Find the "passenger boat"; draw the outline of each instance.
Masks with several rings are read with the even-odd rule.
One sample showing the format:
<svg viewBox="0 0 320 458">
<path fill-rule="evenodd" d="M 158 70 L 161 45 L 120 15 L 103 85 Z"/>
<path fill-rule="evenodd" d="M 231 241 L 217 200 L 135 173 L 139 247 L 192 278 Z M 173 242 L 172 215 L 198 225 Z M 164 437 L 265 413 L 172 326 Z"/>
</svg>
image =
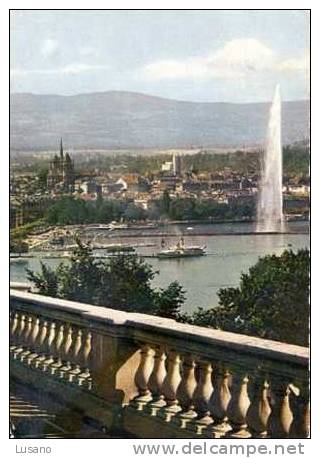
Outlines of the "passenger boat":
<svg viewBox="0 0 320 458">
<path fill-rule="evenodd" d="M 175 245 L 166 250 L 163 250 L 157 253 L 157 257 L 160 259 L 174 258 L 193 257 L 206 255 L 205 246 L 185 246 L 183 238 L 181 238 L 179 242 Z"/>
</svg>

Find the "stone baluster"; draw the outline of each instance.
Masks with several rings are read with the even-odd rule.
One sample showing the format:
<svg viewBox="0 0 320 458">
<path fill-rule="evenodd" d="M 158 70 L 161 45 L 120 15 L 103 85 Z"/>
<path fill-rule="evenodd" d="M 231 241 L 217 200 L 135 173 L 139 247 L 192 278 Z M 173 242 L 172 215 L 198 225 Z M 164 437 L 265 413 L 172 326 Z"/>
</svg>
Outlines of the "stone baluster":
<svg viewBox="0 0 320 458">
<path fill-rule="evenodd" d="M 289 438 L 308 438 L 310 435 L 310 413 L 309 392 L 309 388 L 306 382 L 299 383 L 300 389 L 294 387 L 295 394 L 294 398 L 291 393 L 290 405 L 293 416 L 293 420 L 290 427 Z"/>
<path fill-rule="evenodd" d="M 168 370 L 165 378 L 163 384 L 163 393 L 165 397 L 166 406 L 160 411 L 164 416 L 165 421 L 169 422 L 174 415 L 181 411 L 177 397 L 177 390 L 181 380 L 180 371 L 180 366 L 181 362 L 180 355 L 174 351 L 170 351 L 168 359 Z"/>
<path fill-rule="evenodd" d="M 40 319 L 37 317 L 35 317 L 30 341 L 31 353 L 27 355 L 26 359 L 27 365 L 31 365 L 32 361 L 39 355 L 38 350 L 38 342 L 40 335 Z"/>
<path fill-rule="evenodd" d="M 230 372 L 224 367 L 220 366 L 217 372 L 216 382 L 214 388 L 213 400 L 215 417 L 217 417 L 214 425 L 210 429 L 210 433 L 214 438 L 218 438 L 222 437 L 227 433 L 232 430 L 227 413 L 229 405 L 231 399 L 231 395 L 229 386 L 231 377 Z"/>
<path fill-rule="evenodd" d="M 23 344 L 23 340 L 26 323 L 26 318 L 25 314 L 20 314 L 19 317 L 18 329 L 17 336 L 17 344 L 14 350 L 13 351 L 13 359 L 17 359 L 19 354 L 24 351 Z"/>
<path fill-rule="evenodd" d="M 90 362 L 90 358 L 92 349 L 92 335 L 90 331 L 87 331 L 85 336 L 83 350 L 81 356 L 81 361 L 82 361 L 81 365 L 83 369 L 81 373 L 77 377 L 77 381 L 78 385 L 91 390 L 92 388 L 92 382 L 90 370 L 91 366 Z"/>
<path fill-rule="evenodd" d="M 294 386 L 284 379 L 273 377 L 271 386 L 272 390 L 271 395 L 271 405 L 272 409 L 268 424 L 272 438 L 285 438 L 289 437 L 292 421 L 293 423 L 293 414 L 290 403 L 290 394 L 296 391 Z"/>
<path fill-rule="evenodd" d="M 46 358 L 46 342 L 48 338 L 49 334 L 49 331 L 48 322 L 45 318 L 42 322 L 41 326 L 40 335 L 38 343 L 38 350 L 39 348 L 38 356 L 36 357 L 32 360 L 32 364 L 35 368 L 39 368 L 42 363 Z"/>
<path fill-rule="evenodd" d="M 154 361 L 154 365 L 152 373 L 150 377 L 149 382 L 150 388 L 152 392 L 153 401 L 148 404 L 152 416 L 156 416 L 159 410 L 167 404 L 164 399 L 163 388 L 163 383 L 167 374 L 165 365 L 166 355 L 162 347 L 157 347 L 155 350 Z"/>
<path fill-rule="evenodd" d="M 71 357 L 73 365 L 73 367 L 70 372 L 69 370 L 68 376 L 68 380 L 71 382 L 75 382 L 79 374 L 81 374 L 81 367 L 80 369 L 81 361 L 81 353 L 80 353 L 82 345 L 82 330 L 79 328 L 75 333 L 74 344 L 71 353 Z"/>
<path fill-rule="evenodd" d="M 135 383 L 139 392 L 138 396 L 134 399 L 134 403 L 138 410 L 143 410 L 146 404 L 152 400 L 152 396 L 151 391 L 149 388 L 149 381 L 154 365 L 154 350 L 148 345 L 143 345 L 140 351 L 140 362 L 136 374 L 135 379 Z"/>
<path fill-rule="evenodd" d="M 33 318 L 32 316 L 28 316 L 26 320 L 26 324 L 25 328 L 24 337 L 23 336 L 25 350 L 19 354 L 19 358 L 22 363 L 24 360 L 31 352 L 30 346 L 31 342 L 31 336 L 32 330 Z"/>
<path fill-rule="evenodd" d="M 182 412 L 177 415 L 176 419 L 179 425 L 184 430 L 190 422 L 198 416 L 195 410 L 194 394 L 197 386 L 197 382 L 195 376 L 195 371 L 196 365 L 195 360 L 193 356 L 186 355 L 183 359 L 182 370 L 182 376 L 181 382 L 178 389 L 178 398 L 180 402 L 182 408 Z"/>
<path fill-rule="evenodd" d="M 310 398 L 309 385 L 309 381 L 308 376 L 305 382 L 301 384 L 300 396 L 299 397 L 299 403 L 300 407 L 299 412 L 297 424 L 298 424 L 297 429 L 297 436 L 303 438 L 310 438 Z"/>
<path fill-rule="evenodd" d="M 64 336 L 65 332 L 65 328 L 64 324 L 60 324 L 57 328 L 56 339 L 54 343 L 54 345 L 53 352 L 55 357 L 55 361 L 51 364 L 50 369 L 50 373 L 53 375 L 57 374 L 59 370 L 63 365 L 62 361 L 63 349 Z"/>
<path fill-rule="evenodd" d="M 299 437 L 304 438 L 309 438 L 310 436 L 310 401 L 308 400 L 302 400 L 302 412 L 301 419 L 299 423 L 298 433 Z"/>
<path fill-rule="evenodd" d="M 242 374 L 240 373 L 232 387 L 232 396 L 230 404 L 230 412 L 231 412 L 229 416 L 233 424 L 233 431 L 227 436 L 234 438 L 250 438 L 251 434 L 248 429 L 247 420 L 247 413 L 251 403 L 248 394 L 248 385 L 249 379 L 247 374 Z M 234 380 L 236 377 L 233 377 Z"/>
<path fill-rule="evenodd" d="M 65 341 L 63 347 L 63 356 L 62 354 L 63 364 L 61 368 L 60 366 L 59 372 L 59 376 L 62 380 L 67 378 L 67 374 L 72 368 L 70 360 L 71 354 L 70 350 L 73 342 L 73 329 L 71 325 L 68 325 L 68 328 L 67 328 Z"/>
<path fill-rule="evenodd" d="M 13 352 L 17 346 L 17 337 L 19 321 L 19 315 L 17 312 L 13 312 L 12 323 L 11 322 L 11 327 L 10 344 L 11 342 L 10 349 L 10 353 L 14 353 Z"/>
<path fill-rule="evenodd" d="M 252 432 L 254 437 L 261 438 L 268 438 L 268 422 L 271 412 L 271 407 L 269 401 L 269 384 L 267 381 L 265 376 L 257 375 L 254 382 L 253 387 L 253 397 L 252 402 L 248 410 L 247 419 L 250 431 Z"/>
<path fill-rule="evenodd" d="M 213 421 L 210 410 L 210 401 L 213 393 L 212 374 L 213 371 L 211 363 L 200 361 L 198 365 L 198 381 L 196 389 L 194 395 L 196 410 L 198 417 L 195 423 L 196 434 L 202 434 L 203 430 L 213 423 Z"/>
<path fill-rule="evenodd" d="M 43 371 L 47 371 L 49 369 L 50 365 L 54 363 L 54 342 L 56 335 L 56 323 L 52 321 L 49 327 L 48 328 L 48 337 L 46 343 L 46 358 L 41 362 L 40 366 Z"/>
</svg>

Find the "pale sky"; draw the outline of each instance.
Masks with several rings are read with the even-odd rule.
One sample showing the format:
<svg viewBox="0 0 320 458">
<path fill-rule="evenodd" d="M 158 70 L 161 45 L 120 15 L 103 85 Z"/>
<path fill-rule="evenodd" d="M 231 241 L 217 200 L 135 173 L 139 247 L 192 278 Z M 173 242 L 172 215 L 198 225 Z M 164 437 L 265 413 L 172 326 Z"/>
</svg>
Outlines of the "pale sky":
<svg viewBox="0 0 320 458">
<path fill-rule="evenodd" d="M 11 12 L 11 91 L 66 95 L 113 90 L 135 91 L 174 99 L 196 101 L 252 102 L 270 100 L 276 84 L 280 82 L 283 100 L 305 99 L 309 97 L 308 81 L 309 77 L 309 12 L 304 10 L 274 11 L 106 11 L 20 11 Z"/>
</svg>

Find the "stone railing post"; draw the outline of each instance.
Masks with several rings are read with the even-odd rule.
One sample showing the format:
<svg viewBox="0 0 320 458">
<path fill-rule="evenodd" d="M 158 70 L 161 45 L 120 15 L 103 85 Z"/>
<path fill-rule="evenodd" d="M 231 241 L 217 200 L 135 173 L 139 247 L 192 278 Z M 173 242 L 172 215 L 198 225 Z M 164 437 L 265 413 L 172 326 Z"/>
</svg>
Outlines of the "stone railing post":
<svg viewBox="0 0 320 458">
<path fill-rule="evenodd" d="M 29 315 L 26 319 L 26 324 L 23 339 L 25 349 L 18 355 L 18 358 L 22 361 L 26 358 L 29 353 L 30 355 L 30 345 L 33 323 L 33 317 Z"/>
<path fill-rule="evenodd" d="M 10 337 L 10 353 L 14 353 L 13 352 L 17 346 L 17 336 L 19 321 L 19 314 L 14 310 L 13 309 L 12 314 L 11 330 Z"/>
<path fill-rule="evenodd" d="M 54 343 L 53 353 L 54 355 L 54 362 L 51 364 L 50 369 L 51 374 L 53 375 L 57 374 L 58 370 L 62 367 L 63 363 L 62 364 L 63 347 L 64 335 L 65 327 L 64 325 L 60 323 L 57 327 L 56 332 L 56 339 Z"/>
<path fill-rule="evenodd" d="M 24 351 L 23 344 L 23 340 L 26 323 L 26 317 L 24 313 L 20 313 L 18 319 L 18 325 L 16 341 L 17 344 L 13 350 L 13 359 L 17 359 L 19 354 Z"/>
<path fill-rule="evenodd" d="M 141 359 L 136 373 L 135 380 L 139 393 L 139 395 L 135 398 L 135 402 L 138 410 L 142 410 L 146 404 L 152 400 L 152 396 L 151 391 L 149 388 L 149 380 L 153 370 L 154 364 L 154 350 L 148 345 L 143 345 L 140 351 Z"/>
<path fill-rule="evenodd" d="M 60 366 L 59 373 L 59 377 L 63 379 L 68 378 L 68 374 L 71 369 L 72 369 L 70 360 L 71 356 L 71 349 L 73 341 L 73 327 L 69 324 L 67 327 L 65 339 L 63 346 L 63 352 L 62 356 L 63 364 L 61 368 Z"/>
<path fill-rule="evenodd" d="M 69 354 L 69 358 L 71 366 L 71 368 L 66 375 L 66 376 L 69 381 L 70 382 L 74 382 L 77 378 L 78 376 L 81 372 L 80 365 L 80 361 L 79 354 L 81 349 L 82 343 L 82 331 L 79 327 L 74 327 L 73 332 L 73 336 L 72 343 Z"/>
<path fill-rule="evenodd" d="M 257 374 L 253 383 L 253 399 L 248 411 L 247 418 L 250 430 L 253 434 L 254 437 L 261 438 L 268 438 L 268 422 L 271 412 L 271 408 L 269 400 L 269 384 L 264 374 Z"/>
<path fill-rule="evenodd" d="M 271 406 L 272 410 L 269 418 L 269 422 L 268 426 L 270 429 L 271 436 L 274 438 L 285 438 L 289 437 L 292 421 L 293 423 L 293 414 L 290 403 L 290 398 L 292 394 L 297 394 L 296 388 L 284 378 L 280 379 L 279 377 L 272 377 L 271 382 Z"/>
<path fill-rule="evenodd" d="M 41 362 L 40 366 L 44 372 L 48 370 L 49 366 L 54 362 L 53 356 L 54 340 L 56 336 L 56 324 L 53 320 L 50 324 L 49 328 L 48 337 L 46 344 L 46 351 L 47 357 Z"/>
<path fill-rule="evenodd" d="M 213 393 L 212 374 L 213 371 L 211 363 L 204 361 L 199 361 L 198 364 L 198 381 L 194 396 L 197 415 L 197 418 L 195 422 L 196 432 L 197 434 L 201 434 L 203 430 L 213 423 L 213 419 L 211 415 L 210 408 L 211 408 L 210 401 Z"/>
<path fill-rule="evenodd" d="M 165 367 L 166 355 L 163 347 L 159 346 L 155 350 L 154 361 L 154 365 L 152 373 L 149 382 L 150 388 L 152 392 L 152 396 L 153 400 L 149 403 L 148 407 L 150 408 L 151 414 L 153 416 L 157 415 L 157 411 L 166 405 L 164 398 L 163 389 L 163 384 L 166 377 L 167 372 Z"/>
<path fill-rule="evenodd" d="M 176 416 L 176 420 L 181 428 L 185 429 L 190 421 L 195 419 L 197 415 L 195 408 L 194 394 L 197 386 L 197 382 L 195 376 L 196 363 L 194 357 L 190 355 L 185 355 L 183 358 L 181 382 L 179 386 L 177 395 L 181 405 L 182 409 L 181 413 Z"/>
<path fill-rule="evenodd" d="M 103 398 L 120 406 L 127 404 L 135 398 L 139 393 L 135 381 L 135 376 L 141 360 L 140 350 L 137 344 L 121 336 L 116 335 L 112 336 L 103 335 L 96 332 L 92 332 L 92 336 L 90 360 L 90 370 L 92 382 L 92 390 Z"/>
<path fill-rule="evenodd" d="M 229 417 L 234 425 L 233 430 L 229 435 L 229 437 L 236 438 L 250 438 L 251 434 L 248 429 L 247 420 L 247 414 L 250 404 L 250 400 L 248 394 L 248 388 L 249 378 L 247 373 L 242 373 L 240 369 L 233 377 L 232 392 L 232 396 L 230 404 L 230 412 Z"/>
<path fill-rule="evenodd" d="M 85 333 L 83 346 L 80 351 L 79 360 L 80 360 L 81 372 L 77 376 L 77 382 L 79 386 L 83 386 L 89 389 L 93 388 L 92 387 L 92 382 L 90 370 L 91 364 L 90 358 L 92 350 L 92 346 L 91 343 L 92 339 L 92 335 L 90 331 L 86 331 Z"/>
<path fill-rule="evenodd" d="M 169 352 L 168 363 L 168 368 L 167 373 L 165 379 L 163 383 L 163 391 L 165 398 L 166 405 L 163 409 L 163 414 L 166 422 L 169 422 L 174 415 L 181 411 L 181 407 L 177 398 L 177 393 L 178 387 L 181 381 L 180 370 L 181 359 L 179 354 L 173 350 Z"/>
<path fill-rule="evenodd" d="M 45 319 L 41 319 L 40 324 L 39 339 L 37 343 L 37 350 L 38 348 L 37 354 L 34 358 L 30 359 L 30 365 L 35 366 L 33 367 L 38 368 L 41 362 L 42 361 L 46 358 L 45 351 L 45 342 L 48 336 L 48 321 Z"/>
<path fill-rule="evenodd" d="M 39 351 L 38 345 L 38 341 L 40 337 L 40 320 L 37 316 L 34 321 L 30 342 L 30 346 L 31 352 L 27 355 L 26 360 L 27 364 L 30 365 L 34 359 L 38 356 L 38 349 Z"/>
<path fill-rule="evenodd" d="M 213 403 L 214 407 L 215 421 L 214 425 L 210 429 L 212 437 L 217 438 L 223 437 L 225 434 L 232 430 L 227 413 L 231 397 L 230 387 L 229 389 L 231 375 L 227 368 L 221 365 L 217 365 L 216 383 L 214 386 L 214 398 Z"/>
</svg>

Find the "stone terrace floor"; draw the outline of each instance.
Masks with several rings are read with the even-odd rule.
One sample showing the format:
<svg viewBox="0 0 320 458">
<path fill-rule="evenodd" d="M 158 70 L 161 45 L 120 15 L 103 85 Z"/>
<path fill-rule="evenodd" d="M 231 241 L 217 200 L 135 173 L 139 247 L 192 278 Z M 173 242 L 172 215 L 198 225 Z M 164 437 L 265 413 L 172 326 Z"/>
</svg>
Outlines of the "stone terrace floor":
<svg viewBox="0 0 320 458">
<path fill-rule="evenodd" d="M 85 421 L 79 414 L 49 397 L 47 394 L 34 390 L 13 381 L 10 386 L 10 405 L 11 437 L 16 439 L 21 438 L 102 438 L 106 439 L 111 438 L 91 425 L 89 420 Z"/>
</svg>

